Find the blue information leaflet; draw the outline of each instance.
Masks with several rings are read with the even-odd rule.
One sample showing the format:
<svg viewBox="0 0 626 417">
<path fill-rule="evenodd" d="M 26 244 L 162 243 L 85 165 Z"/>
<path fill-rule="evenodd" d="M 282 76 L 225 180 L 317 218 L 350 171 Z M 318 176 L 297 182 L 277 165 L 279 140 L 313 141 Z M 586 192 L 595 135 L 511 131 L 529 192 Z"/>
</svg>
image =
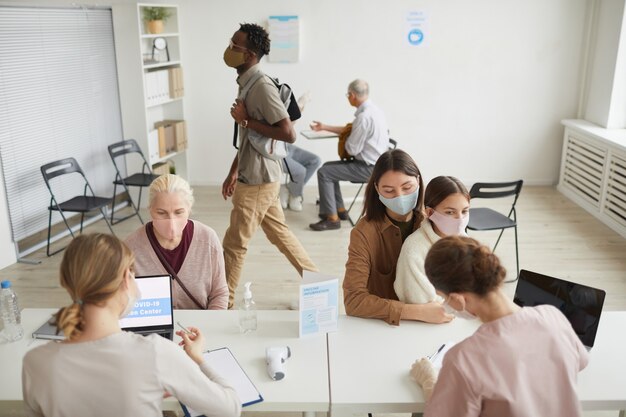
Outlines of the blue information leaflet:
<svg viewBox="0 0 626 417">
<path fill-rule="evenodd" d="M 336 277 L 326 276 L 314 272 L 304 271 L 302 283 L 300 286 L 300 317 L 299 333 L 300 337 L 307 335 L 320 334 L 337 330 L 338 310 L 338 280 Z"/>
</svg>

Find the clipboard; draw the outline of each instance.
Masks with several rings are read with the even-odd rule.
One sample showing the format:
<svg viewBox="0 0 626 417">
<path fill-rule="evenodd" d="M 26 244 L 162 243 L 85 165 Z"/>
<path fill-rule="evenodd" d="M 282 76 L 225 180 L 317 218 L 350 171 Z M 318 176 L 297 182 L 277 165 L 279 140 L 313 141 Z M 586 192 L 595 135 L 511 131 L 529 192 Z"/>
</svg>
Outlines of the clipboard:
<svg viewBox="0 0 626 417">
<path fill-rule="evenodd" d="M 205 352 L 203 356 L 206 362 L 212 369 L 229 383 L 236 391 L 242 403 L 242 407 L 249 406 L 263 401 L 263 397 L 245 372 L 232 353 L 227 347 L 217 349 Z M 201 416 L 201 414 L 181 403 L 181 407 L 184 413 L 185 417 L 194 417 Z"/>
</svg>

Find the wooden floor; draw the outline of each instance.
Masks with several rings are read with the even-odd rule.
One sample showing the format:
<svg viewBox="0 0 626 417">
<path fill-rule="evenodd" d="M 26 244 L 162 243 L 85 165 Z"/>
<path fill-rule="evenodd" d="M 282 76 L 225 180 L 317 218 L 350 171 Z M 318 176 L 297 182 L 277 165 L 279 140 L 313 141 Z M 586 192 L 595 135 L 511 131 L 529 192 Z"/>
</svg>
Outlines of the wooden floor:
<svg viewBox="0 0 626 417">
<path fill-rule="evenodd" d="M 626 310 L 626 240 L 611 230 L 561 194 L 553 187 L 524 187 L 518 202 L 519 243 L 520 263 L 522 268 L 601 288 L 607 291 L 605 310 Z M 254 297 L 259 309 L 285 309 L 297 307 L 299 276 L 277 249 L 271 245 L 260 230 L 250 244 L 236 301 L 240 301 L 242 282 L 251 281 Z M 340 231 L 315 232 L 308 229 L 308 224 L 317 221 L 316 187 L 308 187 L 305 191 L 304 211 L 299 213 L 286 210 L 288 224 L 323 273 L 343 278 L 350 230 L 349 222 L 343 222 Z M 40 265 L 16 264 L 1 270 L 2 279 L 12 279 L 22 307 L 60 307 L 70 302 L 67 293 L 58 284 L 58 268 L 63 252 L 47 259 L 44 248 L 27 258 L 41 261 Z M 228 226 L 231 203 L 222 200 L 219 187 L 194 187 L 196 203 L 191 217 L 210 226 L 222 237 Z M 513 230 L 505 232 L 496 252 L 505 265 L 512 278 L 515 274 L 515 250 Z M 136 216 L 113 227 L 119 238 L 124 238 L 141 225 Z M 496 232 L 470 232 L 471 236 L 492 245 L 497 237 Z M 86 232 L 109 231 L 101 221 L 86 228 Z M 609 416 L 617 413 L 585 413 L 589 417 Z M 507 211 L 505 202 L 496 205 L 490 201 L 489 206 Z M 506 284 L 506 291 L 512 295 L 515 284 Z M 346 197 L 356 192 L 356 188 L 346 187 Z M 479 206 L 480 201 L 474 201 L 472 206 Z M 261 417 L 261 413 L 245 413 Z"/>
</svg>

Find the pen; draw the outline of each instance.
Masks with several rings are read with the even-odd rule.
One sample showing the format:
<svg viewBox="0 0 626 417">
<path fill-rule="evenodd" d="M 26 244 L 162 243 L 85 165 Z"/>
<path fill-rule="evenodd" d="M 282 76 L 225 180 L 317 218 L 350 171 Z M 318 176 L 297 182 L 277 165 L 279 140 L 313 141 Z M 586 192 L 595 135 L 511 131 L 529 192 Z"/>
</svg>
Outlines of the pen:
<svg viewBox="0 0 626 417">
<path fill-rule="evenodd" d="M 177 320 L 177 325 L 188 335 L 194 335 L 194 333 L 192 332 L 184 326 L 178 321 Z"/>
<path fill-rule="evenodd" d="M 434 360 L 441 351 L 442 351 L 446 344 L 444 344 L 446 343 L 442 344 L 436 352 L 428 357 L 428 358 L 432 363 Z"/>
</svg>

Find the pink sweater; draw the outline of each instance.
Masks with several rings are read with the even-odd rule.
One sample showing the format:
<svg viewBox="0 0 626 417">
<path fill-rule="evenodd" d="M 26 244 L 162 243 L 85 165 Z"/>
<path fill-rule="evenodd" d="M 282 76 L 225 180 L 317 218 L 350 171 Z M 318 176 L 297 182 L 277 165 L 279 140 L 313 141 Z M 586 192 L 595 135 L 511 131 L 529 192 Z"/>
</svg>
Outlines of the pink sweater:
<svg viewBox="0 0 626 417">
<path fill-rule="evenodd" d="M 194 225 L 193 237 L 188 252 L 178 273 L 178 277 L 193 296 L 208 309 L 227 309 L 229 291 L 226 283 L 223 250 L 219 239 L 215 231 L 209 227 L 197 221 L 193 221 Z M 166 270 L 161 263 L 150 244 L 144 225 L 128 237 L 125 242 L 135 255 L 135 270 L 137 276 L 167 274 Z M 176 281 L 173 281 L 173 308 L 178 309 L 197 309 L 196 304 L 185 294 Z"/>
<path fill-rule="evenodd" d="M 512 314 L 484 324 L 471 336 L 451 348 L 444 358 L 442 367 L 432 395 L 426 406 L 424 416 L 449 417 L 523 417 L 530 416 L 575 417 L 581 416 L 581 407 L 577 397 L 577 375 L 588 363 L 589 355 L 563 314 L 554 307 L 545 305 L 536 307 L 525 307 Z"/>
</svg>

